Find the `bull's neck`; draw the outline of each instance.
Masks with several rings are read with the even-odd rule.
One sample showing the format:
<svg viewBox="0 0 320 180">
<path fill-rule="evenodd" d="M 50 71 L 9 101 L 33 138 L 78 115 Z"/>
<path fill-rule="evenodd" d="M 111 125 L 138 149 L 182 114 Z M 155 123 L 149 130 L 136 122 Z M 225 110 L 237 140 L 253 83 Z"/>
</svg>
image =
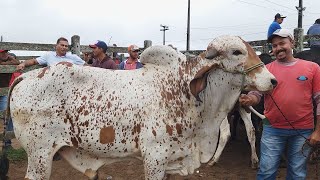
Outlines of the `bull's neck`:
<svg viewBox="0 0 320 180">
<path fill-rule="evenodd" d="M 242 75 L 238 74 L 233 74 L 225 72 L 219 69 L 215 69 L 208 77 L 207 82 L 207 86 L 204 91 L 200 94 L 200 98 L 203 99 L 204 112 L 207 112 L 209 117 L 213 114 L 223 114 L 221 118 L 225 118 L 225 116 L 234 106 L 238 99 L 241 92 L 240 89 L 242 88 L 239 86 L 235 86 L 233 82 L 242 80 Z"/>
</svg>

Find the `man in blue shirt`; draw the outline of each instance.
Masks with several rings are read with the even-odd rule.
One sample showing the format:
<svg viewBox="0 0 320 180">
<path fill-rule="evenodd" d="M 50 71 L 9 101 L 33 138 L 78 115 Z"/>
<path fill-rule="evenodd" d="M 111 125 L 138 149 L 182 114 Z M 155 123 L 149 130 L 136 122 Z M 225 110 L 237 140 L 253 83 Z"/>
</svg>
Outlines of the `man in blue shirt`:
<svg viewBox="0 0 320 180">
<path fill-rule="evenodd" d="M 17 66 L 17 70 L 22 70 L 26 67 L 38 64 L 45 66 L 51 66 L 59 63 L 60 62 L 67 62 L 78 65 L 83 65 L 86 63 L 81 58 L 74 54 L 72 54 L 69 52 L 68 51 L 68 45 L 69 47 L 68 40 L 65 38 L 62 37 L 57 40 L 56 49 L 55 47 L 56 51 L 54 52 L 49 52 L 46 54 L 42 56 L 35 59 L 33 59 L 27 60 Z"/>
<path fill-rule="evenodd" d="M 282 15 L 278 13 L 275 15 L 275 19 L 274 20 L 269 27 L 268 32 L 267 38 L 269 38 L 273 33 L 275 31 L 278 29 L 282 29 L 281 28 L 280 24 L 283 22 L 284 18 L 285 18 L 287 17 Z"/>
<path fill-rule="evenodd" d="M 320 17 L 319 20 L 318 18 L 312 26 L 311 26 L 307 32 L 308 35 L 320 35 Z M 313 50 L 320 50 L 320 41 L 318 40 L 310 40 L 309 43 L 310 45 L 310 49 Z"/>
</svg>

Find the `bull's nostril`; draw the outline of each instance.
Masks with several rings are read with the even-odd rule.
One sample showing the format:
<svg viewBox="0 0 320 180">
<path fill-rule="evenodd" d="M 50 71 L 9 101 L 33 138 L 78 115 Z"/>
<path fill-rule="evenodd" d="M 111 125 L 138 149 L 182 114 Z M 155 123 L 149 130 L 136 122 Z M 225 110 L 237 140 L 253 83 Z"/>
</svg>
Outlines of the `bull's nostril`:
<svg viewBox="0 0 320 180">
<path fill-rule="evenodd" d="M 275 79 L 271 79 L 271 84 L 275 87 L 277 84 L 277 80 Z"/>
</svg>

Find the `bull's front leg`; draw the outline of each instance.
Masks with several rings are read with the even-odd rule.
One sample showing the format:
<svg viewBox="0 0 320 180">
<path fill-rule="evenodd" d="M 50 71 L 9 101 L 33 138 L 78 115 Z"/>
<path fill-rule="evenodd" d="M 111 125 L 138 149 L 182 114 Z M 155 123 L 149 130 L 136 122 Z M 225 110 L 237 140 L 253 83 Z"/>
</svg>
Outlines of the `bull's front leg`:
<svg viewBox="0 0 320 180">
<path fill-rule="evenodd" d="M 220 134 L 218 147 L 213 157 L 209 162 L 208 165 L 212 166 L 217 163 L 221 155 L 223 150 L 224 150 L 225 146 L 227 143 L 231 135 L 230 130 L 230 125 L 228 121 L 227 116 L 222 122 L 221 126 L 220 127 Z"/>
<path fill-rule="evenodd" d="M 239 110 L 242 119 L 243 119 L 246 129 L 248 140 L 251 146 L 251 168 L 253 169 L 257 169 L 259 165 L 259 160 L 256 153 L 256 149 L 255 144 L 256 140 L 255 133 L 255 129 L 252 123 L 251 116 L 251 112 L 247 113 L 244 109 L 240 107 Z"/>
<path fill-rule="evenodd" d="M 47 180 L 50 178 L 52 166 L 53 151 L 48 149 L 42 149 L 44 150 L 39 149 L 35 152 L 28 152 L 28 163 L 27 172 L 25 178 L 25 179 L 30 180 Z"/>
</svg>

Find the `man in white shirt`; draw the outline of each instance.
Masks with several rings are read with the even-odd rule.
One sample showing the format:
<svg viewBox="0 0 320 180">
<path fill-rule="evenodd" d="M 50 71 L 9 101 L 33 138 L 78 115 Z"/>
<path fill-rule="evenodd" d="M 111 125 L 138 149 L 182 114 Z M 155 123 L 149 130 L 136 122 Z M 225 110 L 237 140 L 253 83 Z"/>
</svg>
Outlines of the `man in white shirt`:
<svg viewBox="0 0 320 180">
<path fill-rule="evenodd" d="M 68 53 L 69 47 L 68 39 L 62 37 L 57 40 L 56 48 L 55 46 L 56 51 L 54 52 L 49 52 L 46 54 L 35 59 L 33 59 L 27 60 L 17 66 L 17 70 L 22 70 L 26 67 L 39 64 L 40 65 L 47 66 L 51 66 L 59 63 L 60 62 L 67 62 L 78 65 L 83 65 L 86 63 L 81 58 L 74 54 Z"/>
</svg>

